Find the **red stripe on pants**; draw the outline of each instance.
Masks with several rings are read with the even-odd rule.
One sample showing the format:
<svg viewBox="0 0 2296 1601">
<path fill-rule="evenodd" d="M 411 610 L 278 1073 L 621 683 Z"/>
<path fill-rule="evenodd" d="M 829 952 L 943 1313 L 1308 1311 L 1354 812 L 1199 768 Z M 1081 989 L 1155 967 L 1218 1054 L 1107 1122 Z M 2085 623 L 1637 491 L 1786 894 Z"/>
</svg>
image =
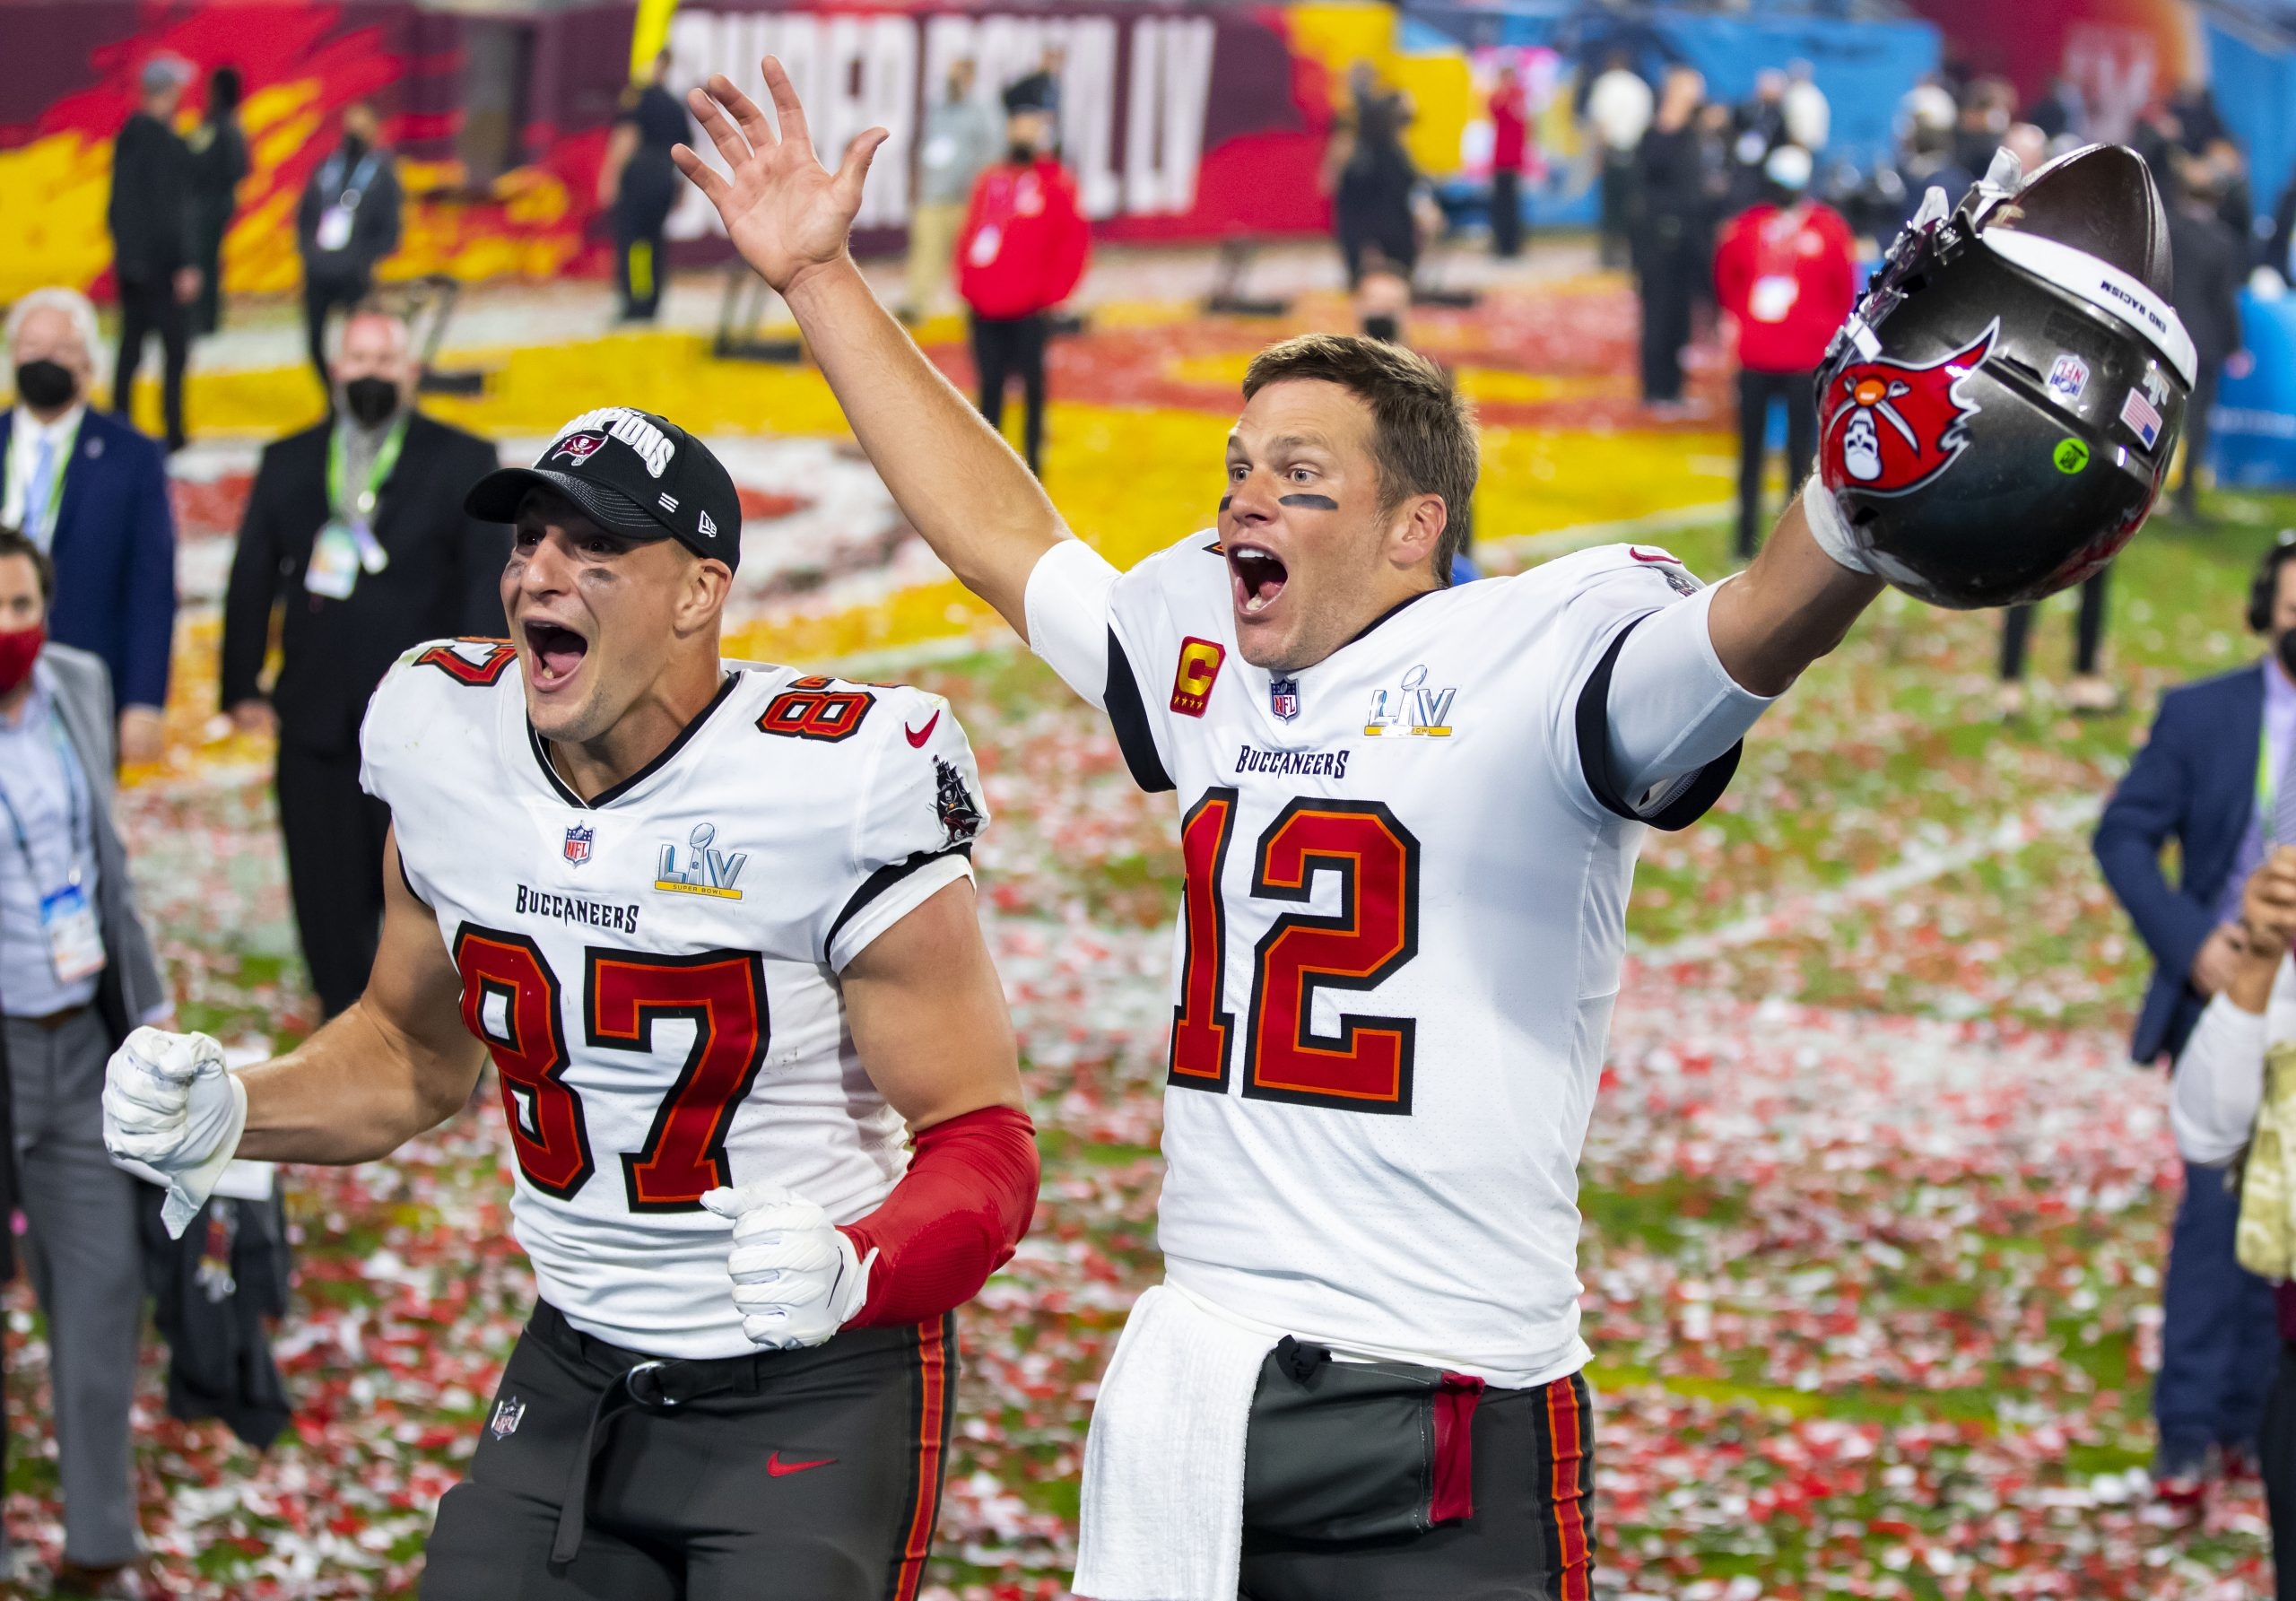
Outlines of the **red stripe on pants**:
<svg viewBox="0 0 2296 1601">
<path fill-rule="evenodd" d="M 918 1435 L 917 1494 L 910 1526 L 904 1539 L 900 1566 L 892 1601 L 915 1601 L 935 1528 L 944 1468 L 943 1442 L 946 1409 L 948 1318 L 920 1326 L 918 1348 L 920 1405 Z"/>
<path fill-rule="evenodd" d="M 1590 1546 L 1586 1520 L 1583 1468 L 1585 1450 L 1584 1421 L 1578 1388 L 1572 1378 L 1566 1377 L 1547 1385 L 1545 1400 L 1552 1458 L 1549 1494 L 1552 1504 L 1556 1538 L 1557 1595 L 1563 1601 L 1591 1601 Z"/>
</svg>

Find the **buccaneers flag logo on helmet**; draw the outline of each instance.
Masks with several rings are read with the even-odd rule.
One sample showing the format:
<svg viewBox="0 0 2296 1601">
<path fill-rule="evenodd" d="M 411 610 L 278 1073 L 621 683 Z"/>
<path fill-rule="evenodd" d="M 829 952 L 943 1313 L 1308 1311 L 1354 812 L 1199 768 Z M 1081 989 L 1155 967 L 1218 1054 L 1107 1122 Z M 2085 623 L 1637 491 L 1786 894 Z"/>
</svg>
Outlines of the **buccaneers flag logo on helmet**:
<svg viewBox="0 0 2296 1601">
<path fill-rule="evenodd" d="M 1956 460 L 1968 442 L 1965 423 L 1979 409 L 1974 400 L 1958 396 L 1957 387 L 1983 361 L 1998 333 L 1997 318 L 1971 344 L 1929 365 L 1917 367 L 1883 359 L 1848 365 L 1835 377 L 1822 404 L 1823 479 L 1829 489 L 1886 495 L 1902 494 L 1930 482 Z"/>
</svg>

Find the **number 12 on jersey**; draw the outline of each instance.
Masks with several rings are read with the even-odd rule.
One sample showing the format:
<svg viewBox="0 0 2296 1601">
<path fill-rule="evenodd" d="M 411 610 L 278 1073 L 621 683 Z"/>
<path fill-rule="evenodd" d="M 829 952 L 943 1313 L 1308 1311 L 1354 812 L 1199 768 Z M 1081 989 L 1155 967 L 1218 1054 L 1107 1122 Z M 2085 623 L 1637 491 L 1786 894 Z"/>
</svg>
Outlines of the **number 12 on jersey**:
<svg viewBox="0 0 2296 1601">
<path fill-rule="evenodd" d="M 1250 1002 L 1244 1027 L 1241 1093 L 1246 1097 L 1396 1116 L 1411 1111 L 1415 1025 L 1412 1018 L 1342 1014 L 1334 1036 L 1314 1032 L 1314 999 L 1318 989 L 1367 990 L 1385 982 L 1417 954 L 1420 843 L 1380 803 L 1300 797 L 1291 801 L 1259 837 L 1253 870 L 1252 898 L 1308 905 L 1321 873 L 1338 875 L 1338 909 L 1327 916 L 1298 909 L 1277 915 L 1256 947 Z M 1213 787 L 1189 811 L 1182 825 L 1184 954 L 1167 1079 L 1172 1086 L 1225 1092 L 1236 1042 L 1235 1015 L 1222 1008 L 1229 912 L 1222 883 L 1239 796 L 1235 787 Z"/>
</svg>

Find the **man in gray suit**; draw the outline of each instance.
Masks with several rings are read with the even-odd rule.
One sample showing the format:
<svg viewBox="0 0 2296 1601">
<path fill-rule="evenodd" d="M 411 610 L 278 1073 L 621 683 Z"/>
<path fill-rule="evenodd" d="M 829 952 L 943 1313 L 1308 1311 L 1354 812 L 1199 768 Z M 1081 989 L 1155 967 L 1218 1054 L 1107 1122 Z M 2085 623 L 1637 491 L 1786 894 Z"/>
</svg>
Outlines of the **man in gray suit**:
<svg viewBox="0 0 2296 1601">
<path fill-rule="evenodd" d="M 133 1028 L 172 1013 L 147 937 L 134 907 L 124 851 L 111 819 L 115 722 L 109 677 L 100 657 L 44 640 L 54 579 L 48 559 L 23 535 L 0 526 L 0 1005 L 21 1204 L 29 1220 L 32 1284 L 48 1316 L 65 1527 L 65 1560 L 56 1577 L 57 1595 L 135 1597 L 145 1594 L 132 1470 L 130 1414 L 144 1299 L 138 1245 L 136 1181 L 110 1164 L 102 1142 L 100 1101 L 108 1057 Z"/>
</svg>

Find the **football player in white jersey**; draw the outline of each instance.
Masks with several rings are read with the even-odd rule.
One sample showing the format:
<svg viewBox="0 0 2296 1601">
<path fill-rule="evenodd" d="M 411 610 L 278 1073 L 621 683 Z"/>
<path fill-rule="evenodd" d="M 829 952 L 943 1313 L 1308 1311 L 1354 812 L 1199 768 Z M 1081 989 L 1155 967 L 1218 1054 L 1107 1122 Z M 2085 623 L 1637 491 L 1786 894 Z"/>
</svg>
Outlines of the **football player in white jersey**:
<svg viewBox="0 0 2296 1601">
<path fill-rule="evenodd" d="M 847 234 L 881 129 L 859 135 L 831 173 L 813 153 L 788 76 L 769 58 L 773 121 L 720 76 L 691 100 L 725 167 L 676 152 L 748 261 L 787 300 L 860 440 L 922 536 L 1082 695 L 1107 711 L 1136 781 L 1175 793 L 1183 854 L 1160 1224 L 1168 1278 L 1135 1308 L 1099 1396 L 1087 1455 L 1077 1591 L 1101 1601 L 1587 1595 L 1590 1440 L 1577 1305 L 1575 1174 L 1620 977 L 1631 870 L 1647 826 L 1683 827 L 1720 794 L 1747 728 L 1809 663 L 1833 648 L 1881 587 L 1822 509 L 1796 502 L 1749 571 L 1708 590 L 1663 551 L 1623 545 L 1585 551 L 1509 579 L 1446 587 L 1477 468 L 1474 423 L 1437 368 L 1411 353 L 1358 339 L 1310 335 L 1270 348 L 1251 363 L 1215 524 L 1121 575 L 1070 534 L 1036 482 L 877 303 L 847 253 Z"/>
<path fill-rule="evenodd" d="M 985 818 L 967 739 L 937 696 L 719 660 L 719 620 L 739 553 L 740 499 L 703 444 L 658 415 L 612 406 L 574 419 L 532 467 L 495 472 L 471 491 L 472 513 L 516 525 L 501 590 L 514 640 L 443 641 L 408 652 L 376 693 L 361 735 L 365 784 L 393 813 L 381 951 L 362 999 L 290 1055 L 231 1074 L 208 1038 L 139 1030 L 112 1060 L 105 1101 L 107 1144 L 170 1176 L 169 1223 L 180 1231 L 232 1156 L 339 1164 L 379 1159 L 465 1106 L 491 1054 L 517 1159 L 513 1226 L 535 1270 L 541 1301 L 506 1370 L 467 1477 L 443 1499 L 422 1587 L 426 1598 L 912 1597 L 934 1531 L 957 1367 L 952 1314 L 1011 1253 L 1032 1213 L 1038 1167 L 1007 1013 L 976 920 L 968 851 Z"/>
</svg>

